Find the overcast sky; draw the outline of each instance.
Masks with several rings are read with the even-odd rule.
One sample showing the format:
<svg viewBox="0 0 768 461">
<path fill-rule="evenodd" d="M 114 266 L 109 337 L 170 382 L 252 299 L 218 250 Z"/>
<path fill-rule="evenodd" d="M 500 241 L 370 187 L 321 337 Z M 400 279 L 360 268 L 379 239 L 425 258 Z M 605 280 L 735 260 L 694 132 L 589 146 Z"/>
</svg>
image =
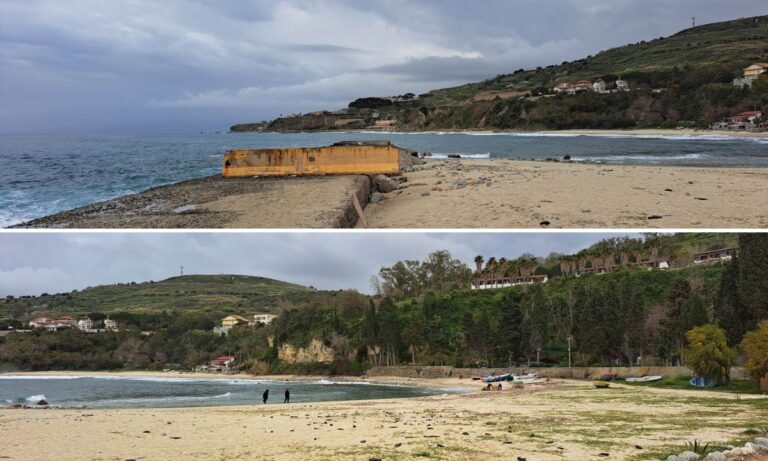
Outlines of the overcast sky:
<svg viewBox="0 0 768 461">
<path fill-rule="evenodd" d="M 551 252 L 573 253 L 603 238 L 623 234 L 555 233 L 375 233 L 137 233 L 21 233 L 7 232 L 0 234 L 0 297 L 65 292 L 90 286 L 120 282 L 159 280 L 178 275 L 181 264 L 186 274 L 234 274 L 263 276 L 323 289 L 340 289 L 355 288 L 362 292 L 370 292 L 369 280 L 380 268 L 405 259 L 422 259 L 435 250 L 446 249 L 472 267 L 475 255 L 514 258 L 526 252 L 545 257 Z"/>
<path fill-rule="evenodd" d="M 767 0 L 390 0 L 373 2 L 352 0 L 323 1 L 319 0 L 142 0 L 120 1 L 90 0 L 0 0 L 0 133 L 49 132 L 189 132 L 224 129 L 233 123 L 255 121 L 300 111 L 343 107 L 354 97 L 418 92 L 487 78 L 497 74 L 585 57 L 610 47 L 671 34 L 690 26 L 692 15 L 700 24 L 768 13 Z"/>
</svg>

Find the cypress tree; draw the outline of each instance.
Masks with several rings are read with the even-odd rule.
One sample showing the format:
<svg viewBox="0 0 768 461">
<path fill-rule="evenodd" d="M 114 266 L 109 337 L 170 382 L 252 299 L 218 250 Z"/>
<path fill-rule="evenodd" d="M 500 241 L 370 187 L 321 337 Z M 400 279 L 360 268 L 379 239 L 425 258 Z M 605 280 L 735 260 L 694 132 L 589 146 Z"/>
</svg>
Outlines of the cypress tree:
<svg viewBox="0 0 768 461">
<path fill-rule="evenodd" d="M 741 337 L 747 331 L 756 328 L 759 321 L 768 318 L 768 265 L 768 234 L 763 233 L 739 234 L 739 256 L 737 286 L 738 301 L 741 306 L 740 310 L 743 315 L 743 321 L 744 331 L 739 332 Z"/>
</svg>

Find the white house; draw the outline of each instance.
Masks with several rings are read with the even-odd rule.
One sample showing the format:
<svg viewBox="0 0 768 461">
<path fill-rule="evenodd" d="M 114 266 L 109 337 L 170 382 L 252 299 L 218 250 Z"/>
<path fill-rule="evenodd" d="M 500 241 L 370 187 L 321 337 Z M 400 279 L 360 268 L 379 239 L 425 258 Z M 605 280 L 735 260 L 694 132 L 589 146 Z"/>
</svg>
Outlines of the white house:
<svg viewBox="0 0 768 461">
<path fill-rule="evenodd" d="M 617 79 L 615 83 L 617 90 L 622 91 L 629 91 L 630 89 L 628 82 L 624 80 L 620 79 Z"/>
<path fill-rule="evenodd" d="M 269 325 L 277 316 L 272 314 L 257 314 L 253 315 L 253 324 Z"/>
<path fill-rule="evenodd" d="M 593 91 L 598 93 L 602 93 L 606 92 L 606 90 L 607 86 L 605 81 L 601 79 L 599 79 L 593 83 L 592 88 L 593 86 Z"/>
<path fill-rule="evenodd" d="M 94 324 L 93 320 L 88 317 L 85 317 L 77 321 L 77 327 L 79 330 L 84 331 L 93 330 L 94 326 Z"/>
<path fill-rule="evenodd" d="M 104 328 L 107 330 L 113 331 L 117 331 L 118 330 L 118 326 L 116 321 L 108 318 L 104 320 Z"/>
</svg>

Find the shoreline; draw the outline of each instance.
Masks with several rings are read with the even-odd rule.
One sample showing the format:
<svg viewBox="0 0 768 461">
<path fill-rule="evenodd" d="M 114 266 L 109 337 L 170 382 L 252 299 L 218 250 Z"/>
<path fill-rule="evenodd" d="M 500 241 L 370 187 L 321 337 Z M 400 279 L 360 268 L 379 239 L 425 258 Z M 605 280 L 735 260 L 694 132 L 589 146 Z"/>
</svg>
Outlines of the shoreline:
<svg viewBox="0 0 768 461">
<path fill-rule="evenodd" d="M 138 370 L 126 371 L 66 371 L 25 371 L 0 373 L 0 377 L 7 376 L 42 377 L 50 376 L 73 377 L 81 377 L 148 378 L 180 378 L 184 379 L 219 380 L 279 381 L 292 382 L 315 382 L 323 380 L 330 382 L 355 382 L 388 385 L 425 387 L 435 389 L 440 389 L 445 387 L 458 388 L 463 388 L 474 392 L 480 383 L 474 383 L 470 379 L 446 378 L 418 378 L 395 376 L 373 376 L 375 377 L 346 375 L 331 376 L 325 375 L 297 375 L 293 374 L 281 375 L 253 375 L 245 373 L 226 374 L 171 371 L 142 371 Z"/>
<path fill-rule="evenodd" d="M 405 459 L 436 458 L 453 460 L 510 459 L 522 458 L 553 461 L 563 459 L 600 459 L 598 453 L 610 453 L 610 459 L 633 460 L 642 454 L 657 454 L 660 459 L 679 451 L 683 441 L 696 439 L 719 445 L 741 439 L 746 429 L 758 427 L 768 416 L 765 395 L 750 399 L 699 390 L 654 389 L 615 384 L 608 390 L 595 389 L 589 381 L 554 380 L 517 388 L 509 384 L 500 392 L 477 392 L 408 398 L 280 404 L 167 408 L 81 409 L 72 408 L 40 410 L 0 409 L 0 439 L 6 441 L 3 454 L 13 459 L 219 459 Z M 191 377 L 192 373 L 148 372 L 125 372 L 108 374 Z M 28 375 L 58 374 L 62 372 L 32 372 Z M 443 378 L 426 380 L 433 386 Z"/>
<path fill-rule="evenodd" d="M 700 138 L 712 136 L 738 139 L 751 138 L 764 139 L 768 140 L 768 131 L 756 132 L 717 130 L 689 128 L 674 129 L 670 128 L 638 128 L 636 129 L 580 129 L 558 130 L 517 130 L 447 129 L 415 130 L 409 131 L 364 129 L 352 130 L 321 130 L 299 131 L 262 131 L 240 132 L 228 132 L 223 134 L 257 134 L 261 133 L 276 134 L 323 133 L 355 133 L 372 134 L 376 133 L 387 134 L 468 134 L 497 135 L 512 134 L 521 136 L 530 135 L 535 136 L 539 135 L 562 136 L 580 135 L 585 136 L 600 136 L 641 137 L 646 136 L 657 137 L 688 136 L 694 138 Z"/>
<path fill-rule="evenodd" d="M 433 158 L 402 173 L 404 182 L 396 191 L 380 194 L 374 192 L 369 176 L 330 176 L 287 178 L 232 178 L 210 177 L 163 186 L 70 210 L 14 225 L 9 228 L 120 228 L 153 229 L 172 228 L 239 229 L 262 228 L 361 228 L 351 195 L 356 195 L 370 228 L 441 229 L 464 228 L 717 228 L 768 228 L 768 211 L 763 206 L 768 200 L 768 168 L 647 165 L 626 165 L 579 161 L 466 158 L 452 159 Z"/>
</svg>

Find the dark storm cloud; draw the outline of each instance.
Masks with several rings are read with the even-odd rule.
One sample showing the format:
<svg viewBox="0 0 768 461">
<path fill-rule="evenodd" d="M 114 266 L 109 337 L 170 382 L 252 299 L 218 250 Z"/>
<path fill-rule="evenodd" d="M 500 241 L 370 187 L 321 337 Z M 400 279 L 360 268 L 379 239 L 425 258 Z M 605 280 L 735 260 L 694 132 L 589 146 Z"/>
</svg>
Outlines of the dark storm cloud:
<svg viewBox="0 0 768 461">
<path fill-rule="evenodd" d="M 526 252 L 546 257 L 550 252 L 573 253 L 601 239 L 618 234 L 558 233 L 320 233 L 11 233 L 0 234 L 0 296 L 64 292 L 101 284 L 136 281 L 160 280 L 177 275 L 182 264 L 186 274 L 237 274 L 258 275 L 325 289 L 356 289 L 368 292 L 370 276 L 375 275 L 381 267 L 406 259 L 423 259 L 433 251 L 445 249 L 470 266 L 475 255 L 515 258 Z"/>
<path fill-rule="evenodd" d="M 580 58 L 617 45 L 669 35 L 689 26 L 692 15 L 699 24 L 768 13 L 768 4 L 763 0 L 517 0 L 474 0 L 361 2 L 350 0 L 227 1 L 191 0 L 108 2 L 93 0 L 4 0 L 0 4 L 0 132 L 79 131 L 193 131 L 223 128 L 232 123 L 265 119 L 284 113 L 338 107 L 359 96 L 416 92 L 488 78 L 496 74 Z"/>
</svg>

